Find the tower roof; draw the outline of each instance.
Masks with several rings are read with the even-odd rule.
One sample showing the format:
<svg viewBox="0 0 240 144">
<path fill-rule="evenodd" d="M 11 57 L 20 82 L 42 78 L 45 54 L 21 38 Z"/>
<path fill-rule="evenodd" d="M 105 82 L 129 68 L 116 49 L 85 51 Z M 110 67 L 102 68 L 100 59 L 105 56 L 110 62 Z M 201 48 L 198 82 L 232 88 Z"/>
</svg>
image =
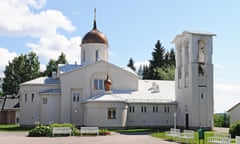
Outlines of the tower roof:
<svg viewBox="0 0 240 144">
<path fill-rule="evenodd" d="M 82 44 L 93 43 L 100 43 L 108 45 L 108 41 L 106 36 L 101 32 L 97 29 L 96 22 L 96 9 L 94 9 L 94 18 L 93 29 L 86 34 L 83 38 L 82 40 Z"/>
</svg>

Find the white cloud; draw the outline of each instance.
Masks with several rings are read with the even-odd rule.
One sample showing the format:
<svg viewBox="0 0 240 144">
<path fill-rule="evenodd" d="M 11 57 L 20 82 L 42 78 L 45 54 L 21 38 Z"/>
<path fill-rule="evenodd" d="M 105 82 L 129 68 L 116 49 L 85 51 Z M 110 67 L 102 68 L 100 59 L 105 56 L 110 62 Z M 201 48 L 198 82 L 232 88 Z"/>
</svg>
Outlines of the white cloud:
<svg viewBox="0 0 240 144">
<path fill-rule="evenodd" d="M 214 102 L 215 108 L 215 112 L 223 112 L 228 110 L 237 103 L 240 102 L 240 84 L 234 83 L 216 83 L 214 87 L 214 96 L 215 104 Z"/>
<path fill-rule="evenodd" d="M 27 46 L 32 49 L 32 51 L 36 52 L 40 59 L 41 62 L 41 60 L 44 61 L 44 59 L 46 64 L 49 60 L 49 59 L 53 59 L 56 60 L 61 53 L 62 52 L 64 52 L 69 63 L 76 63 L 74 62 L 80 63 L 80 48 L 79 46 L 81 42 L 81 38 L 79 37 L 73 37 L 69 39 L 62 35 L 53 35 L 51 36 L 41 37 L 39 41 L 36 43 L 28 43 Z"/>
<path fill-rule="evenodd" d="M 24 36 L 35 37 L 39 38 L 38 42 L 32 42 L 28 41 L 26 45 L 30 48 L 30 51 L 36 52 L 39 58 L 41 65 L 41 70 L 45 69 L 44 63 L 45 64 L 51 59 L 57 59 L 61 52 L 64 52 L 69 63 L 74 63 L 75 61 L 80 62 L 80 49 L 79 45 L 81 42 L 81 37 L 74 37 L 68 38 L 63 35 L 59 34 L 58 30 L 60 29 L 64 30 L 68 32 L 75 30 L 75 28 L 67 17 L 63 15 L 61 11 L 53 10 L 50 9 L 46 10 L 43 9 L 46 3 L 46 0 L 7 0 L 3 1 L 0 1 L 0 15 L 3 20 L 0 24 L 0 35 L 15 36 Z"/>
<path fill-rule="evenodd" d="M 139 69 L 141 65 L 144 66 L 149 66 L 149 64 L 150 64 L 148 60 L 144 61 L 138 61 L 134 63 L 134 67 L 135 67 L 137 71 Z"/>
<path fill-rule="evenodd" d="M 214 64 L 216 68 L 221 69 L 223 69 L 223 65 L 219 63 L 215 63 L 217 64 Z"/>
<path fill-rule="evenodd" d="M 5 66 L 9 64 L 8 63 L 10 60 L 11 62 L 13 58 L 17 56 L 18 55 L 14 52 L 10 52 L 8 49 L 4 48 L 1 48 L 0 46 L 0 53 L 2 56 L 1 55 L 0 68 L 0 77 L 3 77 L 4 75 Z"/>
<path fill-rule="evenodd" d="M 41 11 L 38 13 L 34 13 L 34 11 L 30 9 L 31 7 L 34 9 L 38 9 L 42 8 L 45 4 L 47 0 L 6 0 L 4 1 L 0 1 L 0 15 L 2 20 L 0 24 L 0 34 L 4 35 L 15 36 L 28 36 L 37 37 L 56 34 L 58 29 L 62 29 L 68 31 L 73 31 L 75 28 L 72 24 L 70 20 L 62 14 L 62 12 L 55 10 L 51 10 Z"/>
</svg>

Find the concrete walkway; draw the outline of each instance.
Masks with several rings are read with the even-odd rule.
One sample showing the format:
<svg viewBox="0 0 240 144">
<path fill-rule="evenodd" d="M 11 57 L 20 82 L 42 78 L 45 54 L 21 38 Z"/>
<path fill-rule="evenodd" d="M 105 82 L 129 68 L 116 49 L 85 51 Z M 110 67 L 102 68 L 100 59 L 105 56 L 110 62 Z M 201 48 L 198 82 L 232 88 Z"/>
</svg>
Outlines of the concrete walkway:
<svg viewBox="0 0 240 144">
<path fill-rule="evenodd" d="M 116 133 L 114 133 L 110 136 L 86 136 L 80 137 L 80 136 L 60 137 L 27 137 L 28 132 L 0 132 L 0 144 L 175 144 L 175 142 L 171 142 L 165 141 L 161 139 L 152 137 L 151 136 L 147 134 L 135 135 L 128 135 Z M 214 128 L 214 131 L 219 132 L 228 132 L 228 128 Z"/>
<path fill-rule="evenodd" d="M 152 137 L 148 135 L 127 135 L 115 133 L 110 136 L 85 136 L 81 137 L 77 136 L 63 137 L 27 137 L 27 132 L 0 132 L 0 144 L 173 144 L 176 142 L 171 142 L 165 141 L 161 139 Z"/>
</svg>

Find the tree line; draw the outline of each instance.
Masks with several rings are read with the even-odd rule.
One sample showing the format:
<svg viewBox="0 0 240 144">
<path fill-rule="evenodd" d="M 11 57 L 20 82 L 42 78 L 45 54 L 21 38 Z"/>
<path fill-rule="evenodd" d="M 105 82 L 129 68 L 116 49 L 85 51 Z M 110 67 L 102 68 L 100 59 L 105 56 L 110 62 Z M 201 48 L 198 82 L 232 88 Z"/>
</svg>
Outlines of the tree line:
<svg viewBox="0 0 240 144">
<path fill-rule="evenodd" d="M 162 45 L 160 41 L 159 39 L 156 43 L 152 53 L 152 59 L 148 61 L 151 64 L 147 65 L 141 65 L 138 70 L 138 75 L 142 76 L 143 79 L 162 80 L 174 80 L 175 78 L 175 54 L 174 49 L 169 50 L 171 51 L 166 51 L 166 50 Z M 134 62 L 132 58 L 130 58 L 128 63 L 127 66 L 136 72 L 136 68 L 134 66 Z"/>
<path fill-rule="evenodd" d="M 9 61 L 7 66 L 5 67 L 3 83 L 2 87 L 3 91 L 2 95 L 17 95 L 19 90 L 19 84 L 43 76 L 51 76 L 53 71 L 57 71 L 58 64 L 67 64 L 65 53 L 61 53 L 57 60 L 51 59 L 49 61 L 44 72 L 40 72 L 40 64 L 39 59 L 36 53 L 32 52 L 24 55 L 22 54 L 16 57 L 11 61 Z M 152 53 L 152 60 L 149 61 L 151 65 L 141 65 L 137 72 L 142 75 L 143 79 L 169 80 L 174 80 L 175 62 L 175 53 L 173 49 L 170 50 L 170 52 L 165 50 L 165 49 L 162 45 L 159 40 L 158 40 Z M 136 71 L 132 57 L 127 66 Z"/>
<path fill-rule="evenodd" d="M 9 60 L 8 64 L 5 68 L 4 74 L 5 76 L 3 79 L 3 83 L 2 87 L 3 91 L 2 95 L 17 95 L 19 90 L 19 84 L 42 76 L 51 76 L 51 75 L 53 71 L 57 71 L 57 68 L 58 64 L 64 64 L 68 63 L 66 59 L 65 53 L 61 53 L 57 60 L 50 59 L 47 65 L 46 66 L 46 70 L 43 72 L 40 71 L 40 64 L 39 59 L 36 53 L 32 52 L 28 53 L 30 54 L 21 55 L 19 56 L 14 58 L 11 62 Z"/>
</svg>

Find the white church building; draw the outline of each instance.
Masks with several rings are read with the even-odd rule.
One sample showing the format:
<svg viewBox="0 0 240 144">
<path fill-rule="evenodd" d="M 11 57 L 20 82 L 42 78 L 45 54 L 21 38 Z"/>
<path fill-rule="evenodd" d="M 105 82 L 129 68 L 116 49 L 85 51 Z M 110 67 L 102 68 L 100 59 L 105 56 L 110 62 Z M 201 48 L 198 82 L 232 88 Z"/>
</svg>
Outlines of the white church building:
<svg viewBox="0 0 240 144">
<path fill-rule="evenodd" d="M 195 129 L 201 127 L 207 129 L 212 129 L 213 125 L 213 86 L 212 41 L 214 34 L 208 33 L 184 31 L 181 35 L 177 35 L 173 41 L 176 49 L 176 66 L 175 81 L 153 80 L 145 80 L 139 79 L 138 75 L 128 68 L 123 68 L 108 62 L 109 44 L 106 36 L 97 29 L 96 24 L 96 20 L 94 21 L 93 29 L 84 36 L 80 45 L 81 55 L 81 64 L 71 64 L 59 65 L 57 72 L 51 77 L 40 77 L 20 84 L 20 126 L 32 126 L 39 122 L 45 125 L 52 123 L 72 123 L 78 126 L 92 126 L 118 128 L 133 127 L 172 127 L 176 124 L 177 127 Z"/>
</svg>

